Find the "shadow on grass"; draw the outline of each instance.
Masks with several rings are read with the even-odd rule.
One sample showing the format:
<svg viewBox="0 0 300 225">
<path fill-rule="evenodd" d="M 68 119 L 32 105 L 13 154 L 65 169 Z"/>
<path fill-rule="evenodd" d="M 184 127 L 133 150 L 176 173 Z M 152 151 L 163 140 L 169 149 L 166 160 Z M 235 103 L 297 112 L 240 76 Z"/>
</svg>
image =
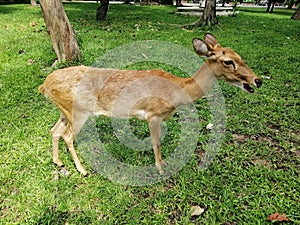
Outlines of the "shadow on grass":
<svg viewBox="0 0 300 225">
<path fill-rule="evenodd" d="M 26 11 L 30 11 L 31 13 L 31 15 L 36 15 L 41 16 L 40 6 L 32 6 L 29 4 L 14 4 L 4 3 L 0 3 L 0 15 L 3 14 L 11 14 L 15 17 L 19 16 L 19 17 L 24 15 L 25 13 L 26 15 Z"/>
<path fill-rule="evenodd" d="M 0 14 L 11 14 L 16 11 L 21 11 L 21 10 L 25 11 L 23 9 L 16 7 L 12 5 L 0 3 Z"/>
<path fill-rule="evenodd" d="M 294 11 L 293 9 L 277 9 L 275 8 L 273 12 L 274 13 L 270 13 L 266 12 L 266 8 L 256 9 L 258 8 L 252 8 L 254 9 L 249 8 L 245 8 L 241 7 L 242 8 L 238 8 L 243 12 L 247 12 L 257 14 L 265 14 L 266 16 L 269 15 L 287 16 L 291 17 Z"/>
<path fill-rule="evenodd" d="M 67 211 L 62 211 L 58 210 L 54 207 L 51 207 L 44 211 L 38 219 L 36 220 L 36 224 L 42 224 L 40 225 L 47 224 L 56 225 L 75 224 L 91 224 L 93 220 L 93 218 L 87 213 L 83 211 L 75 211 L 71 212 Z"/>
</svg>

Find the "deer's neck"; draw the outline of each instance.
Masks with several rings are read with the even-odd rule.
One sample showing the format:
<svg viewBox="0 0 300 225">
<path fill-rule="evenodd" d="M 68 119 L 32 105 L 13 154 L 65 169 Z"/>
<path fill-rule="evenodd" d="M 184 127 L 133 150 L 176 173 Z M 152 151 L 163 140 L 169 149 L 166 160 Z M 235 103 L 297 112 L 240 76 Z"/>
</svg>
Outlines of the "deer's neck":
<svg viewBox="0 0 300 225">
<path fill-rule="evenodd" d="M 206 61 L 203 65 L 191 78 L 186 79 L 186 83 L 185 84 L 184 89 L 190 96 L 193 101 L 195 101 L 203 97 L 206 93 L 208 91 L 212 88 L 216 81 L 216 79 Z"/>
</svg>

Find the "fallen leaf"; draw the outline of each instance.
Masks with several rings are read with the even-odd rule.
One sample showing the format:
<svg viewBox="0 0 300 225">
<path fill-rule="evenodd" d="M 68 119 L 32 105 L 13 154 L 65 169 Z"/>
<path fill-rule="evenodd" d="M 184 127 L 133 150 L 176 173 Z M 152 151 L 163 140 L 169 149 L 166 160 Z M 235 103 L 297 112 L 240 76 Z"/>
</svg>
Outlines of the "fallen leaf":
<svg viewBox="0 0 300 225">
<path fill-rule="evenodd" d="M 33 27 L 37 25 L 37 23 L 38 22 L 35 21 L 31 22 L 30 26 L 31 25 Z"/>
<path fill-rule="evenodd" d="M 191 216 L 198 216 L 204 213 L 205 209 L 200 207 L 201 206 L 192 206 L 190 212 L 191 212 Z"/>
<path fill-rule="evenodd" d="M 270 80 L 271 78 L 271 76 L 263 76 L 265 75 L 261 76 L 262 78 Z"/>
<path fill-rule="evenodd" d="M 34 62 L 34 60 L 30 59 L 29 59 L 27 63 L 28 65 L 32 65 Z"/>
<path fill-rule="evenodd" d="M 69 175 L 69 171 L 64 167 L 62 167 L 59 172 L 61 175 L 65 177 Z"/>
<path fill-rule="evenodd" d="M 269 215 L 267 218 L 268 221 L 277 221 L 281 222 L 286 221 L 290 221 L 290 219 L 285 216 L 287 215 L 283 214 L 279 214 L 277 211 L 276 213 Z"/>
<path fill-rule="evenodd" d="M 143 52 L 142 55 L 145 59 L 148 59 L 147 54 L 146 56 Z"/>
<path fill-rule="evenodd" d="M 138 32 L 141 25 L 139 24 L 135 24 L 135 26 L 133 27 L 135 27 Z"/>
<path fill-rule="evenodd" d="M 54 171 L 53 174 L 52 180 L 55 181 L 59 179 L 59 176 L 58 171 Z"/>
<path fill-rule="evenodd" d="M 296 158 L 300 158 L 300 150 L 297 150 L 294 152 L 296 156 Z"/>
<path fill-rule="evenodd" d="M 214 126 L 214 124 L 210 123 L 206 126 L 207 131 L 208 130 L 212 130 Z"/>
<path fill-rule="evenodd" d="M 267 160 L 261 159 L 255 159 L 251 161 L 253 162 L 252 163 L 257 166 L 263 166 L 270 167 L 270 165 Z"/>
</svg>

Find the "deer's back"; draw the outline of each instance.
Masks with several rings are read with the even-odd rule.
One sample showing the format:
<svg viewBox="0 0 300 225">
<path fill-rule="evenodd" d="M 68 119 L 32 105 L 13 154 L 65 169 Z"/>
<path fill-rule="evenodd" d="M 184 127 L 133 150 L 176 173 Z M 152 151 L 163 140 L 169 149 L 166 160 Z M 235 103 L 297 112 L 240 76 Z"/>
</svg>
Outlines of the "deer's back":
<svg viewBox="0 0 300 225">
<path fill-rule="evenodd" d="M 119 70 L 98 68 L 94 68 L 83 66 L 77 66 L 57 70 L 50 74 L 46 79 L 44 83 L 39 89 L 45 96 L 49 98 L 61 109 L 63 108 L 71 112 L 75 105 L 76 109 L 88 111 L 97 114 L 120 117 L 131 115 L 141 119 L 146 116 L 148 111 L 159 114 L 166 113 L 166 114 L 174 108 L 174 104 L 169 103 L 170 99 L 176 99 L 177 89 L 179 89 L 181 78 L 172 75 L 161 70 Z M 157 113 L 153 108 L 157 108 Z"/>
</svg>

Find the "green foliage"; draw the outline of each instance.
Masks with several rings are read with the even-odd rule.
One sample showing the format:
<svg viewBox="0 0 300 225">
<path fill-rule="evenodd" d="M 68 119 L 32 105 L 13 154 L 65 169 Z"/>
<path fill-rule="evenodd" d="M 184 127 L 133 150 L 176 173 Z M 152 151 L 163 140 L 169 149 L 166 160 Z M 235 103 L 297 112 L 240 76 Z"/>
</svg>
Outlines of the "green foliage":
<svg viewBox="0 0 300 225">
<path fill-rule="evenodd" d="M 186 24 L 194 21 L 196 17 L 188 17 L 174 14 L 176 8 L 163 6 L 146 6 L 110 5 L 107 21 L 100 23 L 95 22 L 96 5 L 88 3 L 81 4 L 67 3 L 65 8 L 79 40 L 82 53 L 82 64 L 90 65 L 99 57 L 109 50 L 126 43 L 138 40 L 158 40 L 176 43 L 191 49 L 191 41 L 193 37 L 202 37 L 208 31 L 213 33 L 223 46 L 230 46 L 238 52 L 258 75 L 263 76 L 264 84 L 254 95 L 248 95 L 233 87 L 220 83 L 226 100 L 227 114 L 227 126 L 226 137 L 214 162 L 204 171 L 197 168 L 200 158 L 199 153 L 204 148 L 209 133 L 205 128 L 210 118 L 206 99 L 201 99 L 196 105 L 201 120 L 199 142 L 197 149 L 186 166 L 173 177 L 154 185 L 142 187 L 133 187 L 116 184 L 95 173 L 82 178 L 75 168 L 70 155 L 62 143 L 61 157 L 70 173 L 67 177 L 60 175 L 52 162 L 49 130 L 59 117 L 58 110 L 37 92 L 37 88 L 54 68 L 50 68 L 56 57 L 44 24 L 40 8 L 34 8 L 27 5 L 6 5 L 0 7 L 0 161 L 0 224 L 240 224 L 268 224 L 266 217 L 274 212 L 285 213 L 295 224 L 300 222 L 299 139 L 300 135 L 299 100 L 299 70 L 300 66 L 299 23 L 289 19 L 293 11 L 278 9 L 272 14 L 264 13 L 265 9 L 241 9 L 237 17 L 219 17 L 220 26 L 206 30 L 187 30 L 169 26 L 168 23 L 177 24 Z M 115 138 L 109 119 L 100 118 L 97 126 L 104 129 L 103 139 L 110 152 L 126 162 L 141 164 L 148 164 L 153 158 L 152 153 L 142 154 L 127 149 Z M 163 154 L 169 154 L 173 149 L 178 136 L 176 118 L 166 125 L 171 131 L 163 144 Z M 179 76 L 185 76 L 179 69 L 164 65 L 150 63 L 133 65 L 132 68 L 160 67 Z M 147 136 L 147 127 L 141 121 L 130 121 L 131 125 L 137 127 L 134 131 L 136 135 Z M 206 210 L 203 214 L 197 217 L 190 217 L 190 207 L 197 204 Z"/>
</svg>

